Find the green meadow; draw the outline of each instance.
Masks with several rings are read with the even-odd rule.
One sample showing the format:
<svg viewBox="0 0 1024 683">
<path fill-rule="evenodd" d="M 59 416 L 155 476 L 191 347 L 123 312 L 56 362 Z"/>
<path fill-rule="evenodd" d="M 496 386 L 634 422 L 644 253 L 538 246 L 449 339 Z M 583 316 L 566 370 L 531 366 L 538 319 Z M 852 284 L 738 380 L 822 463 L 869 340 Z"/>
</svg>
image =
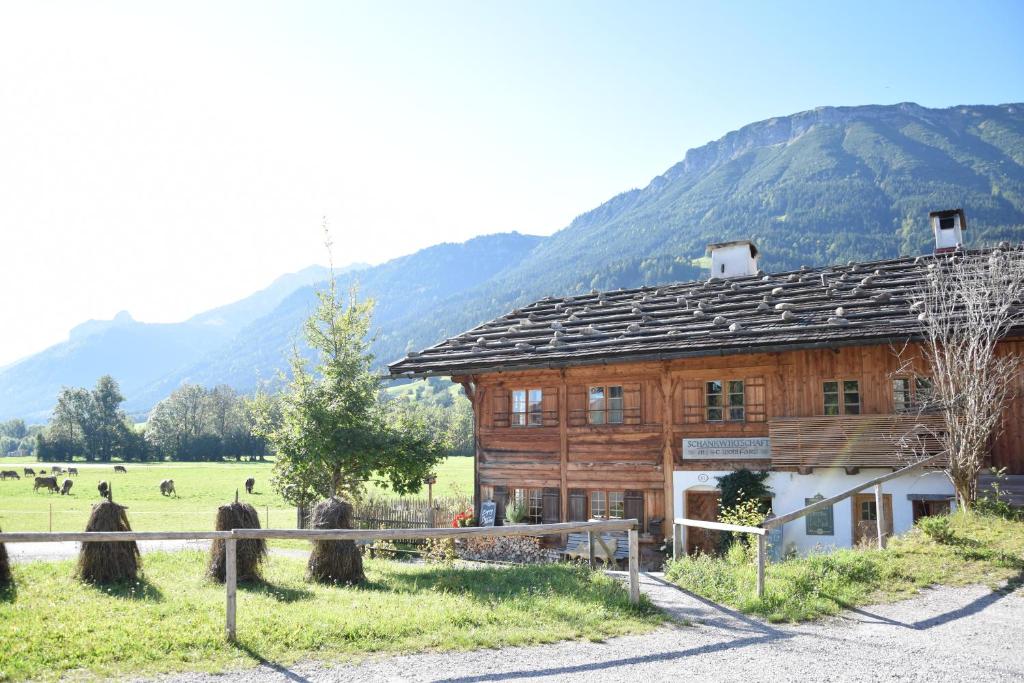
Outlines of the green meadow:
<svg viewBox="0 0 1024 683">
<path fill-rule="evenodd" d="M 224 588 L 204 577 L 205 554 L 197 551 L 146 554 L 143 558 L 144 576 L 139 582 L 103 589 L 73 579 L 73 562 L 39 562 L 14 566 L 15 588 L 0 591 L 0 680 L 51 680 L 95 676 L 117 679 L 139 675 L 193 670 L 212 671 L 250 667 L 266 660 L 287 665 L 301 659 L 344 661 L 375 654 L 536 644 L 568 639 L 600 639 L 651 630 L 664 620 L 644 599 L 640 606 L 631 606 L 623 584 L 598 572 L 571 565 L 467 568 L 402 563 L 379 559 L 366 561 L 367 583 L 357 588 L 308 584 L 303 579 L 304 561 L 272 554 L 264 571 L 265 583 L 238 586 L 238 644 L 227 644 L 224 637 Z"/>
<path fill-rule="evenodd" d="M 132 529 L 142 531 L 171 530 L 208 530 L 213 528 L 217 506 L 233 501 L 237 490 L 240 500 L 256 506 L 263 527 L 288 528 L 295 526 L 295 510 L 273 491 L 270 484 L 273 463 L 224 462 L 214 463 L 169 462 L 146 464 L 125 463 L 127 473 L 114 473 L 113 464 L 94 464 L 74 463 L 81 475 L 70 478 L 75 482 L 69 496 L 63 496 L 44 491 L 34 492 L 32 477 L 22 475 L 24 466 L 50 471 L 50 465 L 25 458 L 2 458 L 0 462 L 0 470 L 16 470 L 22 479 L 0 481 L 0 529 L 7 531 L 48 531 L 52 522 L 53 531 L 75 531 L 84 529 L 92 504 L 99 500 L 96 484 L 103 479 L 113 486 L 113 500 L 127 507 Z M 450 457 L 437 467 L 437 482 L 434 486 L 434 497 L 472 494 L 472 457 Z M 178 497 L 165 497 L 159 493 L 159 484 L 164 479 L 174 479 Z M 368 493 L 390 496 L 394 494 L 376 485 L 369 485 Z M 256 479 L 254 494 L 245 493 L 244 482 L 250 476 Z M 426 486 L 417 496 L 427 497 Z"/>
</svg>

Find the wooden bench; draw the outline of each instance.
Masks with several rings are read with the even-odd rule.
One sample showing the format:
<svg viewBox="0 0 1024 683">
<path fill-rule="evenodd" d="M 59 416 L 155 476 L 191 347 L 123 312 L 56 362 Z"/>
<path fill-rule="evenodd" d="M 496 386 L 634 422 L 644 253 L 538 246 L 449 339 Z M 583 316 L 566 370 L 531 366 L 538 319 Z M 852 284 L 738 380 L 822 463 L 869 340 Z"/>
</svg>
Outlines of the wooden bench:
<svg viewBox="0 0 1024 683">
<path fill-rule="evenodd" d="M 628 534 L 624 532 L 606 532 L 601 534 L 594 534 L 595 538 L 594 557 L 606 562 L 626 560 L 629 556 Z M 568 534 L 566 545 L 561 550 L 562 556 L 586 558 L 590 558 L 590 549 L 589 534 L 585 532 L 574 532 Z"/>
</svg>

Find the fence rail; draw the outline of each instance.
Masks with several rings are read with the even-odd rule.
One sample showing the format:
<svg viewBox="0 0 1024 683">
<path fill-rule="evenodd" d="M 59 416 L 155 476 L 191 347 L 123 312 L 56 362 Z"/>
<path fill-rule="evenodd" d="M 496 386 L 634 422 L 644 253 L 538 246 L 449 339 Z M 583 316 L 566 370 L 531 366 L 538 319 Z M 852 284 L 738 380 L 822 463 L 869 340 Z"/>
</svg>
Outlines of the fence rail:
<svg viewBox="0 0 1024 683">
<path fill-rule="evenodd" d="M 198 540 L 221 539 L 225 540 L 225 576 L 226 598 L 225 634 L 229 643 L 236 640 L 237 583 L 236 559 L 238 539 L 298 539 L 318 541 L 333 540 L 384 540 L 516 536 L 540 536 L 582 531 L 592 534 L 607 531 L 628 531 L 629 555 L 629 596 L 632 604 L 639 603 L 639 541 L 638 520 L 630 519 L 509 526 L 418 529 L 342 529 L 338 530 L 282 529 L 237 529 L 229 531 L 186 532 L 0 532 L 0 543 L 79 541 L 77 542 L 109 542 L 171 540 Z"/>
</svg>

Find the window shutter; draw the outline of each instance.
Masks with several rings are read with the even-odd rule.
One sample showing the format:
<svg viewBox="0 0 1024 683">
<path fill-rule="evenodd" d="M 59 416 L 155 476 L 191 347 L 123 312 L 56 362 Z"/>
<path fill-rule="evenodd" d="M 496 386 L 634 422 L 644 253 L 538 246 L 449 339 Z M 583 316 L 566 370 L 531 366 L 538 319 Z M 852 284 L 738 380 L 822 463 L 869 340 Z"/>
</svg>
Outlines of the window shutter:
<svg viewBox="0 0 1024 683">
<path fill-rule="evenodd" d="M 501 485 L 497 485 L 493 487 L 493 499 L 496 505 L 495 514 L 495 525 L 500 526 L 504 525 L 505 511 L 508 493 L 507 486 Z"/>
<path fill-rule="evenodd" d="M 640 383 L 631 383 L 629 384 L 623 384 L 624 424 L 641 424 Z"/>
<path fill-rule="evenodd" d="M 557 386 L 542 387 L 542 398 L 543 426 L 548 427 L 557 427 L 559 423 L 558 406 L 559 408 L 559 390 Z"/>
<path fill-rule="evenodd" d="M 587 500 L 585 491 L 578 489 L 569 490 L 569 521 L 587 521 L 588 517 L 587 512 Z"/>
<path fill-rule="evenodd" d="M 557 488 L 545 488 L 543 491 L 542 523 L 548 524 L 560 522 L 560 490 Z"/>
<path fill-rule="evenodd" d="M 495 387 L 492 399 L 494 427 L 508 427 L 510 424 L 510 419 L 509 412 L 510 408 L 508 390 L 502 387 Z"/>
<path fill-rule="evenodd" d="M 644 526 L 644 502 L 643 493 L 639 491 L 626 491 L 624 497 L 624 513 L 626 519 L 637 519 L 639 523 L 639 530 L 643 532 Z"/>
<path fill-rule="evenodd" d="M 568 388 L 568 426 L 582 426 L 587 424 L 587 398 L 585 386 L 576 385 Z"/>
<path fill-rule="evenodd" d="M 763 376 L 746 378 L 745 383 L 745 408 L 746 420 L 750 422 L 762 422 L 766 421 L 766 393 L 765 380 Z"/>
<path fill-rule="evenodd" d="M 685 380 L 683 383 L 683 423 L 690 424 L 701 423 L 704 419 L 704 395 L 702 382 L 695 380 Z"/>
</svg>

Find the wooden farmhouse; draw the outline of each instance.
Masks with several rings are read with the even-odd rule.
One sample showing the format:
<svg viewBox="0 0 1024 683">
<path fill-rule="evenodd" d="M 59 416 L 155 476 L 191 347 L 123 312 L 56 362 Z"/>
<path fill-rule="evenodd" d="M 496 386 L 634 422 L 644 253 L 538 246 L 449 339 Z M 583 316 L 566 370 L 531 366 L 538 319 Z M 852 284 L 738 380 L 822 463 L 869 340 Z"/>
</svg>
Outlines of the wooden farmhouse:
<svg viewBox="0 0 1024 683">
<path fill-rule="evenodd" d="M 741 468 L 768 471 L 774 512 L 781 515 L 907 464 L 894 442 L 923 421 L 941 430 L 939 415 L 921 415 L 917 407 L 930 391 L 929 371 L 913 341 L 920 329 L 913 294 L 934 254 L 769 274 L 758 270 L 756 245 L 742 241 L 710 245 L 711 273 L 707 280 L 542 299 L 392 364 L 392 377 L 449 376 L 463 386 L 473 405 L 476 431 L 475 499 L 496 501 L 498 524 L 510 499 L 526 504 L 531 523 L 620 517 L 640 519 L 644 543 L 659 543 L 670 536 L 673 516 L 715 520 L 717 511 L 716 478 Z M 805 552 L 817 546 L 849 546 L 874 529 L 876 499 L 869 493 L 784 525 L 782 542 L 787 551 Z M 953 488 L 940 470 L 905 475 L 886 484 L 884 518 L 895 534 L 907 530 L 918 517 L 950 509 Z M 1024 401 L 1017 399 L 1008 408 L 1004 429 L 991 446 L 990 465 L 1024 475 Z M 966 224 L 961 210 L 931 214 L 938 252 L 958 247 Z M 712 533 L 694 529 L 687 534 L 687 551 L 710 548 Z M 1001 344 L 1004 353 L 1024 353 L 1024 341 L 1014 338 Z"/>
</svg>

